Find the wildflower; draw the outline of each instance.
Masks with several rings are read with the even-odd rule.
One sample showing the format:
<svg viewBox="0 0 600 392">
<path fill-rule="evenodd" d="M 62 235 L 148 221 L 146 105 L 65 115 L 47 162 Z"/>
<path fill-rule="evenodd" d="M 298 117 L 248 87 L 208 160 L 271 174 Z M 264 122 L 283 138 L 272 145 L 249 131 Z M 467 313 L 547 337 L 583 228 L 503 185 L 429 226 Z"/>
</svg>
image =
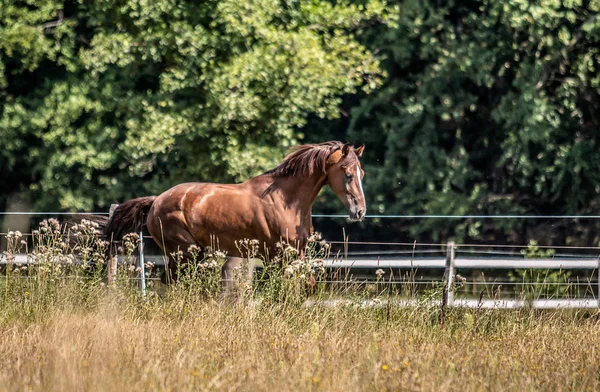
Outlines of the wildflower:
<svg viewBox="0 0 600 392">
<path fill-rule="evenodd" d="M 284 252 L 290 255 L 290 256 L 294 256 L 299 254 L 299 252 L 296 248 L 289 245 L 288 245 L 285 250 Z"/>
<path fill-rule="evenodd" d="M 386 365 L 383 365 L 382 368 L 385 372 L 386 371 L 390 368 Z"/>
<path fill-rule="evenodd" d="M 218 258 L 225 258 L 226 256 L 226 252 L 221 251 L 217 250 L 214 254 L 215 257 Z"/>
<path fill-rule="evenodd" d="M 380 279 L 385 275 L 385 271 L 382 269 L 377 269 L 375 273 L 378 279 Z"/>
<path fill-rule="evenodd" d="M 311 264 L 310 267 L 311 272 L 316 273 L 323 273 L 325 272 L 324 261 L 323 259 L 314 259 Z"/>
<path fill-rule="evenodd" d="M 39 232 L 43 234 L 47 233 L 49 230 L 48 222 L 49 221 L 45 220 L 41 222 L 39 226 L 40 227 Z"/>
<path fill-rule="evenodd" d="M 200 253 L 201 249 L 201 248 L 194 244 L 195 245 L 190 245 L 188 248 L 188 253 L 193 254 L 191 255 L 196 255 Z"/>
<path fill-rule="evenodd" d="M 135 249 L 140 241 L 139 235 L 136 233 L 129 233 L 124 236 L 123 239 L 122 243 L 127 253 L 132 253 Z"/>
<path fill-rule="evenodd" d="M 309 236 L 308 241 L 309 242 L 319 242 L 322 238 L 320 233 L 319 232 L 315 232 Z"/>
<path fill-rule="evenodd" d="M 55 233 L 60 231 L 60 224 L 58 220 L 54 218 L 52 218 L 48 220 L 49 227 L 55 232 Z"/>
<path fill-rule="evenodd" d="M 328 249 L 332 246 L 324 240 L 323 240 L 319 242 L 320 246 L 327 250 Z"/>
</svg>

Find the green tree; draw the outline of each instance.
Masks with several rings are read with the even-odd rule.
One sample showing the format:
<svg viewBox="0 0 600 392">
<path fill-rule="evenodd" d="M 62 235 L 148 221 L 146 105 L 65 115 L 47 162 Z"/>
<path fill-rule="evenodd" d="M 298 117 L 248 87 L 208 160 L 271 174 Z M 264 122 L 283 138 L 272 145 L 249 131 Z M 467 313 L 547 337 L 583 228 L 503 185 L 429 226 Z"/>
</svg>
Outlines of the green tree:
<svg viewBox="0 0 600 392">
<path fill-rule="evenodd" d="M 380 26 L 362 39 L 371 50 L 379 50 L 387 59 L 382 63 L 390 76 L 383 87 L 351 108 L 348 138 L 367 143 L 365 187 L 372 211 L 383 213 L 428 214 L 589 214 L 598 212 L 597 196 L 600 189 L 600 110 L 600 38 L 599 1 L 543 1 L 512 0 L 500 1 L 403 1 L 397 27 Z M 459 239 L 512 239 L 522 244 L 522 234 L 540 223 L 528 221 L 427 221 L 403 222 L 405 236 L 445 240 L 453 236 Z M 585 236 L 573 237 L 577 230 L 591 230 L 592 225 L 560 230 L 545 223 L 541 235 L 546 241 L 559 232 L 565 242 L 583 240 Z"/>
<path fill-rule="evenodd" d="M 377 57 L 355 38 L 370 22 L 387 23 L 386 3 L 380 1 L 348 2 L 250 0 L 193 2 L 158 0 L 88 1 L 26 1 L 0 0 L 0 137 L 4 142 L 0 154 L 0 165 L 9 178 L 6 188 L 0 189 L 0 196 L 16 190 L 28 190 L 36 201 L 35 207 L 87 210 L 138 195 L 161 192 L 172 185 L 186 180 L 231 181 L 244 179 L 276 164 L 286 148 L 303 137 L 300 131 L 310 113 L 323 117 L 336 117 L 341 94 L 350 94 L 360 88 L 367 93 L 379 85 L 382 76 Z"/>
</svg>

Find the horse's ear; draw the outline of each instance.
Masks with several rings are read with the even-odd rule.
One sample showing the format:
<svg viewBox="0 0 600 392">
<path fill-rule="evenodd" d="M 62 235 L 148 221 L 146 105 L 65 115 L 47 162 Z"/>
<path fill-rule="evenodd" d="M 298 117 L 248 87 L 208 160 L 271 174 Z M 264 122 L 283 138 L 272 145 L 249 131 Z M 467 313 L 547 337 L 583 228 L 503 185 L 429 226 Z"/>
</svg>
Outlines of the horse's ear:
<svg viewBox="0 0 600 392">
<path fill-rule="evenodd" d="M 362 157 L 363 152 L 365 147 L 364 143 L 363 145 L 362 145 L 355 149 L 355 152 L 358 157 Z"/>
<path fill-rule="evenodd" d="M 342 148 L 342 157 L 346 157 L 350 151 L 351 146 L 350 143 L 345 143 Z"/>
</svg>

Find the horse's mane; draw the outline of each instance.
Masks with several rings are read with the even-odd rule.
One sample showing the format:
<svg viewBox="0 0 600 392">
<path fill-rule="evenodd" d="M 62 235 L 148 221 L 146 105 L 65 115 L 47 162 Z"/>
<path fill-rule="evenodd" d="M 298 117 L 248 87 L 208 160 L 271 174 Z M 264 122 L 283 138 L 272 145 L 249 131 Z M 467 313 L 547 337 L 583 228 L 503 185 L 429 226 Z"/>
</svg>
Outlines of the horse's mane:
<svg viewBox="0 0 600 392">
<path fill-rule="evenodd" d="M 264 173 L 279 177 L 286 176 L 311 175 L 317 171 L 325 172 L 328 158 L 334 152 L 342 148 L 343 143 L 336 141 L 330 141 L 318 144 L 308 144 L 292 147 L 291 151 L 278 166 Z"/>
</svg>

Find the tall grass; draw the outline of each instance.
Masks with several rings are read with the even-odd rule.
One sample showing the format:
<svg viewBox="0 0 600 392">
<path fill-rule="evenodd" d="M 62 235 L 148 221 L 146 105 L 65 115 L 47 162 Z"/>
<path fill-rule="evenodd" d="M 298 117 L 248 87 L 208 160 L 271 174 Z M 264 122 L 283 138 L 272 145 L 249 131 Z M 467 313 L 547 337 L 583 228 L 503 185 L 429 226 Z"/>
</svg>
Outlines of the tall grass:
<svg viewBox="0 0 600 392">
<path fill-rule="evenodd" d="M 281 268 L 267 267 L 251 286 L 245 286 L 241 270 L 239 291 L 227 294 L 220 289 L 219 268 L 223 255 L 212 249 L 207 255 L 198 253 L 171 288 L 152 286 L 144 299 L 135 288 L 136 269 L 133 263 L 137 239 L 132 236 L 121 245 L 122 263 L 115 285 L 107 286 L 100 266 L 106 262 L 105 252 L 82 235 L 79 243 L 68 244 L 54 227 L 31 242 L 22 243 L 13 232 L 7 258 L 24 245 L 36 264 L 26 267 L 11 265 L 4 273 L 0 298 L 0 353 L 4 366 L 0 367 L 0 390 L 103 390 L 437 390 L 597 390 L 600 386 L 600 335 L 596 315 L 581 311 L 564 311 L 448 309 L 442 319 L 439 308 L 424 305 L 405 309 L 383 301 L 381 307 L 365 308 L 355 301 L 343 306 L 306 305 L 306 297 L 322 299 L 332 295 L 327 288 L 315 283 L 323 265 L 318 262 L 327 250 L 318 240 L 313 241 L 306 262 L 299 262 L 293 250 L 282 244 Z M 248 255 L 252 255 L 254 243 L 246 242 Z M 84 229 L 94 231 L 92 223 Z"/>
</svg>

